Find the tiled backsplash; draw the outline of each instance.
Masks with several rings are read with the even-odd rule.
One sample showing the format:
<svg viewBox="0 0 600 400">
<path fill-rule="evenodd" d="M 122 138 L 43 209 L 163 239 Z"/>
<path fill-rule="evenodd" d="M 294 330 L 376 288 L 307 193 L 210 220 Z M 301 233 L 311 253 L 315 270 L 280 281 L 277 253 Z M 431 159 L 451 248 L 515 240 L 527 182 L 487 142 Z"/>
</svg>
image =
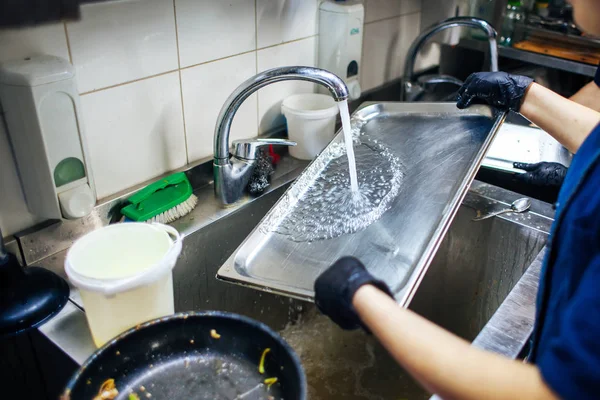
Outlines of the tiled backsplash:
<svg viewBox="0 0 600 400">
<path fill-rule="evenodd" d="M 318 21 L 318 0 L 123 0 L 84 5 L 80 22 L 61 23 L 20 30 L 0 30 L 0 62 L 36 54 L 52 54 L 69 60 L 75 65 L 83 113 L 83 126 L 88 139 L 98 198 L 105 197 L 212 154 L 213 131 L 218 112 L 225 99 L 239 84 L 259 71 L 283 65 L 317 65 Z M 421 0 L 365 0 L 366 9 L 361 84 L 364 92 L 401 76 L 406 50 L 419 31 Z M 237 113 L 231 133 L 235 139 L 252 137 L 280 126 L 285 122 L 279 111 L 282 99 L 293 93 L 314 91 L 314 85 L 306 82 L 282 82 L 265 87 L 249 98 Z M 0 226 L 4 234 L 12 234 L 40 221 L 28 213 L 4 127 L 0 123 Z"/>
</svg>

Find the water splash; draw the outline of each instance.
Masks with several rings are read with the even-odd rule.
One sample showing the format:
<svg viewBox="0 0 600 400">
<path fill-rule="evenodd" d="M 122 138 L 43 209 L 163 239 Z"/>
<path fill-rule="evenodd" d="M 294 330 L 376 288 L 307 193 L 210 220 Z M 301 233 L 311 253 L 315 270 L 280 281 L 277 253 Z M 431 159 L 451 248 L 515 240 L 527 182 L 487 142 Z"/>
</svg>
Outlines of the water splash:
<svg viewBox="0 0 600 400">
<path fill-rule="evenodd" d="M 279 205 L 267 216 L 263 232 L 275 232 L 288 236 L 291 240 L 299 242 L 313 241 L 333 238 L 365 229 L 389 209 L 399 190 L 403 176 L 401 163 L 387 147 L 364 135 L 354 137 L 355 158 L 359 172 L 357 177 L 359 192 L 353 191 L 349 185 L 351 178 L 348 173 L 348 158 L 342 156 L 346 154 L 344 144 L 335 142 L 329 145 L 322 155 L 283 197 Z"/>
</svg>

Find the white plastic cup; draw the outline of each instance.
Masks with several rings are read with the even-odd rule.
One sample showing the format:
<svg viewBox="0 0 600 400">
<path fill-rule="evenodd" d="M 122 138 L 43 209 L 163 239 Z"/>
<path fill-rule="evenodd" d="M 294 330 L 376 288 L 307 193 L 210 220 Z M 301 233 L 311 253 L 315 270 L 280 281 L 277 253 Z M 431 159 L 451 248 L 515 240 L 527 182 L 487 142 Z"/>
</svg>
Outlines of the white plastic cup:
<svg viewBox="0 0 600 400">
<path fill-rule="evenodd" d="M 87 320 L 95 344 L 99 347 L 120 333 L 140 323 L 174 313 L 174 304 L 172 272 L 182 248 L 182 236 L 172 227 L 160 224 L 138 223 L 122 223 L 104 227 L 89 233 L 75 242 L 68 252 L 65 263 L 65 268 L 68 278 L 80 291 Z"/>
<path fill-rule="evenodd" d="M 333 138 L 335 134 L 335 125 L 336 117 L 339 111 L 337 104 L 331 96 L 320 94 L 309 93 L 305 94 L 299 94 L 288 97 L 282 102 L 282 111 L 286 119 L 289 139 L 296 142 L 297 146 L 291 146 L 289 149 L 290 154 L 296 158 L 306 160 L 312 160 L 326 147 Z"/>
</svg>

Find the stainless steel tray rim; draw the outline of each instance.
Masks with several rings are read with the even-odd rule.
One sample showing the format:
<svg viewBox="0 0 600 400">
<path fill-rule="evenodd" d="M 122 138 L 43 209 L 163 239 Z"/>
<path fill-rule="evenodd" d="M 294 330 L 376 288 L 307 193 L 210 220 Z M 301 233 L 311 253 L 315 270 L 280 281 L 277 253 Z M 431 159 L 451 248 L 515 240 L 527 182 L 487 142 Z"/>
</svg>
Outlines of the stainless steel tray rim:
<svg viewBox="0 0 600 400">
<path fill-rule="evenodd" d="M 383 120 L 400 116 L 412 117 L 412 114 L 419 114 L 431 121 L 437 121 L 436 116 L 445 115 L 449 118 L 464 117 L 485 117 L 492 121 L 491 126 L 484 137 L 476 132 L 469 132 L 475 137 L 469 138 L 465 133 L 461 143 L 482 140 L 477 145 L 475 153 L 471 155 L 472 162 L 469 167 L 463 170 L 462 183 L 456 187 L 456 191 L 449 202 L 443 208 L 442 217 L 434 227 L 426 245 L 412 268 L 412 272 L 407 274 L 393 285 L 396 289 L 395 294 L 396 300 L 403 306 L 408 305 L 414 294 L 414 290 L 422 279 L 453 218 L 473 179 L 498 128 L 504 120 L 505 115 L 486 106 L 474 106 L 464 110 L 458 110 L 454 103 L 365 103 L 352 116 L 353 123 L 366 124 L 379 118 Z M 246 247 L 254 248 L 268 246 L 270 238 L 261 230 L 264 222 L 280 211 L 282 206 L 289 207 L 290 198 L 294 199 L 294 183 L 246 239 L 230 257 L 216 275 L 220 279 L 300 299 L 311 301 L 314 294 L 309 284 L 303 287 L 294 286 L 290 279 L 277 279 L 272 276 L 254 276 L 248 273 L 245 266 L 253 262 L 261 262 L 254 259 L 259 253 Z M 463 156 L 457 153 L 446 158 L 445 162 L 466 164 Z M 316 165 L 316 159 L 307 168 L 299 180 Z M 339 131 L 334 141 L 342 139 Z M 280 263 L 285 263 L 292 253 L 283 259 Z M 331 245 L 339 245 L 335 240 L 330 240 Z M 444 135 L 444 132 L 434 132 L 430 134 Z M 357 234 L 348 235 L 347 241 L 356 240 L 349 237 Z M 287 214 L 283 213 L 278 217 L 283 218 Z M 372 229 L 372 225 L 361 232 Z M 308 246 L 306 252 L 312 251 Z M 289 271 L 293 276 L 294 271 Z"/>
</svg>

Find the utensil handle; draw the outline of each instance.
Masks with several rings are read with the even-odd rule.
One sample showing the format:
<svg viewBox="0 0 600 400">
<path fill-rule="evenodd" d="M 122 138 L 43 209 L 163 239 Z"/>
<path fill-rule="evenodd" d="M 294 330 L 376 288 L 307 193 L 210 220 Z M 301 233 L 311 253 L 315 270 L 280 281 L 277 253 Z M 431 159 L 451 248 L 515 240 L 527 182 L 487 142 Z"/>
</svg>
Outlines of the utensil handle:
<svg viewBox="0 0 600 400">
<path fill-rule="evenodd" d="M 505 209 L 487 214 L 483 216 L 474 218 L 473 221 L 481 221 L 498 215 L 509 212 L 512 212 L 513 210 L 509 208 L 510 209 Z"/>
</svg>

